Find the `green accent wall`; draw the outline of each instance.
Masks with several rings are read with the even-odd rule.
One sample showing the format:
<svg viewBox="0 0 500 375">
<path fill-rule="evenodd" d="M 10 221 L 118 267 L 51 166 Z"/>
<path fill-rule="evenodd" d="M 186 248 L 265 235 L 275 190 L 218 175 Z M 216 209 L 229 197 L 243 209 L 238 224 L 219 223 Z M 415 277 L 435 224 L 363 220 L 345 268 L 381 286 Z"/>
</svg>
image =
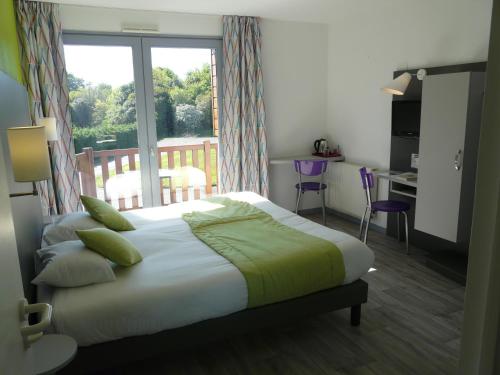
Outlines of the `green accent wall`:
<svg viewBox="0 0 500 375">
<path fill-rule="evenodd" d="M 21 83 L 23 82 L 21 66 L 20 63 L 19 48 L 16 29 L 16 19 L 13 0 L 0 0 L 0 70 L 6 73 Z"/>
</svg>

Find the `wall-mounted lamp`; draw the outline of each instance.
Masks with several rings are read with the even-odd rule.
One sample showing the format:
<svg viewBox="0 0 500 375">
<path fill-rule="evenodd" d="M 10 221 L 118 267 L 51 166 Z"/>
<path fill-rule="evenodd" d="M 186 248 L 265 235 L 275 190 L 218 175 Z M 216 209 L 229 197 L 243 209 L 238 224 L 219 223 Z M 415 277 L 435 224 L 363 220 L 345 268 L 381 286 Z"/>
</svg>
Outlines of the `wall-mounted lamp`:
<svg viewBox="0 0 500 375">
<path fill-rule="evenodd" d="M 413 75 L 417 76 L 417 79 L 422 80 L 427 74 L 426 69 L 419 69 L 416 74 L 411 74 L 406 72 L 397 77 L 388 84 L 381 88 L 382 91 L 393 95 L 404 95 Z"/>
<path fill-rule="evenodd" d="M 52 117 L 48 117 L 44 118 L 40 118 L 37 122 L 37 126 L 44 126 L 47 139 L 48 142 L 54 141 L 58 141 L 58 136 L 56 122 L 56 118 Z"/>
<path fill-rule="evenodd" d="M 41 181 L 51 178 L 51 172 L 45 127 L 43 126 L 28 126 L 24 127 L 7 128 L 8 141 L 15 182 L 32 182 L 33 186 L 33 191 L 28 193 L 18 193 L 10 194 L 11 197 L 25 196 L 30 195 L 39 195 L 34 181 Z"/>
<path fill-rule="evenodd" d="M 52 183 L 55 201 L 55 207 L 56 213 L 58 213 L 59 201 L 58 192 L 55 178 L 53 162 L 53 157 L 52 142 L 58 141 L 57 124 L 56 118 L 52 117 L 46 117 L 44 118 L 38 118 L 37 125 L 45 127 L 45 133 L 47 138 L 47 142 L 49 155 L 49 159 L 51 167 Z"/>
</svg>

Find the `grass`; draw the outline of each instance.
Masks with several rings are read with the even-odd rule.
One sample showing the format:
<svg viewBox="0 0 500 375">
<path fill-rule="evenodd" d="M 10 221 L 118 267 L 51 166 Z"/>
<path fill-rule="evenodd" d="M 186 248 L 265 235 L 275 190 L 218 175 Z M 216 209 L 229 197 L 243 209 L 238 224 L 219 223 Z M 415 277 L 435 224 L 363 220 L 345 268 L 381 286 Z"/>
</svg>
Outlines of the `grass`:
<svg viewBox="0 0 500 375">
<path fill-rule="evenodd" d="M 210 157 L 211 161 L 212 186 L 217 184 L 216 151 L 217 150 L 211 149 L 211 153 Z M 176 151 L 174 154 L 174 161 L 175 169 L 181 169 L 180 155 L 180 151 Z M 198 154 L 199 168 L 204 170 L 204 150 L 198 150 Z M 192 151 L 186 151 L 186 166 L 193 166 L 192 157 Z M 162 168 L 168 168 L 168 158 L 167 154 L 162 154 L 161 163 Z M 96 186 L 99 188 L 103 188 L 103 180 L 102 175 L 96 175 Z M 173 178 L 175 187 L 182 187 L 182 178 Z M 112 177 L 116 175 L 116 169 L 109 167 L 109 176 Z M 129 164 L 124 162 L 121 169 L 125 172 L 129 171 Z M 136 161 L 136 170 L 140 170 L 140 161 Z"/>
</svg>

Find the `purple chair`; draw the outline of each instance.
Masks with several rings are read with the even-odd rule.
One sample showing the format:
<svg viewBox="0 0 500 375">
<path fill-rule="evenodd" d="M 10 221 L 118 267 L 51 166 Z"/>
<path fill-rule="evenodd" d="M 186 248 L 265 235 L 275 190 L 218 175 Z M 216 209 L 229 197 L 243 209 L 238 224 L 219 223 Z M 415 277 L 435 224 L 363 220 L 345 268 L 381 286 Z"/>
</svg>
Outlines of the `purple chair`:
<svg viewBox="0 0 500 375">
<path fill-rule="evenodd" d="M 328 162 L 327 160 L 294 160 L 294 166 L 299 178 L 299 183 L 295 185 L 297 191 L 296 206 L 295 213 L 298 213 L 300 199 L 303 193 L 307 191 L 315 191 L 318 195 L 321 191 L 322 201 L 323 224 L 326 225 L 325 202 L 325 192 L 327 185 L 323 183 L 324 179 L 324 174 L 326 170 Z M 312 181 L 308 181 L 306 182 L 302 181 L 302 176 L 306 176 L 311 177 L 316 176 L 320 176 L 320 182 Z"/>
<path fill-rule="evenodd" d="M 405 218 L 405 227 L 406 251 L 409 252 L 408 233 L 408 221 L 407 212 L 410 208 L 410 204 L 406 202 L 394 200 L 383 200 L 372 202 L 371 195 L 371 189 L 374 185 L 374 178 L 373 173 L 367 172 L 366 168 L 364 167 L 360 169 L 361 181 L 366 194 L 366 207 L 360 224 L 359 237 L 361 240 L 365 218 L 368 211 L 369 213 L 364 235 L 364 243 L 367 243 L 367 238 L 368 230 L 372 213 L 379 211 L 389 213 L 398 213 L 397 223 L 398 239 L 400 241 L 400 214 L 402 213 Z"/>
</svg>

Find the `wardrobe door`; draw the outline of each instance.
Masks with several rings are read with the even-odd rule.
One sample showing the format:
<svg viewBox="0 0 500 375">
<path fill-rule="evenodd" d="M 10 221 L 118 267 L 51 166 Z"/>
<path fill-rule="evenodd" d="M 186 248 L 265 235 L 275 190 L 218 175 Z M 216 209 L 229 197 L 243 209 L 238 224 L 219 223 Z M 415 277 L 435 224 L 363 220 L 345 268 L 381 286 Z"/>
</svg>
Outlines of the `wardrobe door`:
<svg viewBox="0 0 500 375">
<path fill-rule="evenodd" d="M 419 230 L 456 243 L 459 216 L 462 179 L 462 162 L 464 149 L 470 78 L 470 72 L 447 74 L 426 76 L 423 82 L 421 123 L 419 147 L 419 165 L 415 220 L 415 229 Z"/>
</svg>

